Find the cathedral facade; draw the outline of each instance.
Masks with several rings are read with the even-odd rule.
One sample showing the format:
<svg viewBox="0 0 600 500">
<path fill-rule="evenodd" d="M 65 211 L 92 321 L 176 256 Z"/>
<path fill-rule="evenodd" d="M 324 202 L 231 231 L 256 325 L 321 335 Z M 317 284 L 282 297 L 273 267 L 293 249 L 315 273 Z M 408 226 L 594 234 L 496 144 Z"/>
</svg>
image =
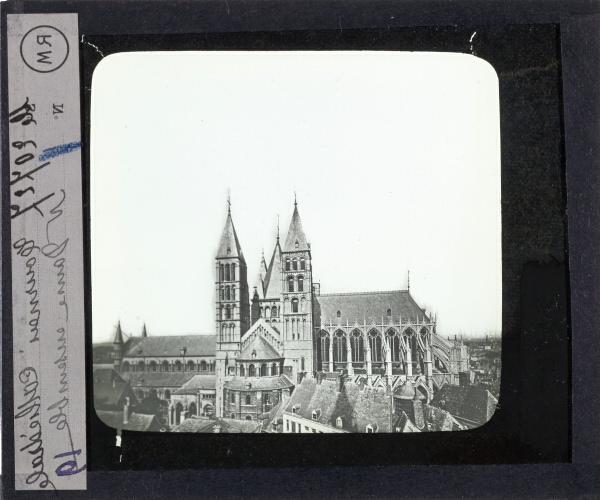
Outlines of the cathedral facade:
<svg viewBox="0 0 600 500">
<path fill-rule="evenodd" d="M 293 215 L 283 246 L 278 235 L 268 264 L 262 255 L 257 285 L 250 294 L 247 278 L 247 267 L 229 209 L 215 261 L 216 289 L 216 349 L 215 360 L 216 392 L 216 412 L 219 417 L 253 420 L 267 414 L 287 399 L 304 378 L 312 378 L 321 372 L 341 372 L 355 382 L 394 390 L 409 379 L 427 402 L 444 384 L 459 385 L 459 372 L 468 370 L 466 351 L 436 334 L 436 320 L 416 303 L 408 290 L 338 294 L 320 294 L 320 284 L 313 281 L 311 248 L 303 229 L 296 202 Z"/>
</svg>

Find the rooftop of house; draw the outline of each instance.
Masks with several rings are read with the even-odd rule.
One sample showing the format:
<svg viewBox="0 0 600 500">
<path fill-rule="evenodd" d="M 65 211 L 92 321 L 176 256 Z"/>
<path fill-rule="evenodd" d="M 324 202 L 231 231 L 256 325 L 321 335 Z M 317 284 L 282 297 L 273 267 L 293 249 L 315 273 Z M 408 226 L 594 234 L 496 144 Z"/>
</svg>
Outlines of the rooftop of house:
<svg viewBox="0 0 600 500">
<path fill-rule="evenodd" d="M 269 342 L 260 335 L 256 335 L 241 352 L 235 361 L 265 361 L 279 359 L 283 357 Z"/>
<path fill-rule="evenodd" d="M 219 432 L 224 433 L 259 433 L 261 428 L 261 423 L 254 421 L 240 420 L 221 418 L 188 418 L 175 427 L 170 430 L 173 432 L 200 433 L 215 433 L 215 427 L 219 427 Z"/>
<path fill-rule="evenodd" d="M 392 407 L 390 397 L 385 389 L 359 385 L 352 382 L 345 381 L 340 387 L 340 380 L 323 380 L 319 383 L 317 379 L 305 378 L 300 385 L 296 387 L 284 411 L 289 414 L 295 414 L 303 418 L 336 428 L 338 416 L 342 419 L 342 429 L 351 432 L 365 432 L 369 424 L 378 432 L 391 432 L 391 417 Z"/>
<path fill-rule="evenodd" d="M 122 357 L 147 358 L 155 357 L 159 358 L 170 357 L 187 358 L 197 356 L 215 356 L 216 350 L 216 335 L 181 335 L 177 336 L 150 336 L 145 338 L 135 337 L 129 340 L 138 340 L 128 347 Z M 184 354 L 181 353 L 184 348 Z"/>
<path fill-rule="evenodd" d="M 430 402 L 430 405 L 447 411 L 454 417 L 466 420 L 475 424 L 480 425 L 486 423 L 493 414 L 497 400 L 487 389 L 481 387 L 471 386 L 460 386 L 444 385 L 437 393 Z"/>
<path fill-rule="evenodd" d="M 131 413 L 128 420 L 128 423 L 124 423 L 124 411 L 109 411 L 97 410 L 96 412 L 99 418 L 107 425 L 113 428 L 134 431 L 159 431 L 162 426 L 160 424 L 155 415 L 150 415 Z"/>
<path fill-rule="evenodd" d="M 231 390 L 242 391 L 272 390 L 292 388 L 294 385 L 285 374 L 274 377 L 270 376 L 266 377 L 243 377 L 237 376 L 224 384 L 224 388 Z"/>
<path fill-rule="evenodd" d="M 128 381 L 131 387 L 166 388 L 180 388 L 192 378 L 196 375 L 194 372 L 126 372 L 121 375 L 127 381 Z"/>
<path fill-rule="evenodd" d="M 214 390 L 216 386 L 216 375 L 194 375 L 191 379 L 186 382 L 182 387 L 176 390 L 173 394 L 178 395 L 193 395 L 197 394 L 199 390 L 206 389 L 210 389 Z"/>
</svg>

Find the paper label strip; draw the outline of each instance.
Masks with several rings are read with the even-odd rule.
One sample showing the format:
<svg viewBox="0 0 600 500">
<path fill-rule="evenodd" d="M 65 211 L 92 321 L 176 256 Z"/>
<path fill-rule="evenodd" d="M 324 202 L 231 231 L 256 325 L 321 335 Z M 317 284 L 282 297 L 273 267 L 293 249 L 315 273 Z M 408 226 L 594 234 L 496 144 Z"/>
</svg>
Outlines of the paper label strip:
<svg viewBox="0 0 600 500">
<path fill-rule="evenodd" d="M 77 14 L 8 15 L 8 115 L 10 174 L 11 206 L 11 239 L 13 318 L 15 486 L 17 490 L 86 489 L 86 436 L 82 198 L 78 23 Z"/>
</svg>

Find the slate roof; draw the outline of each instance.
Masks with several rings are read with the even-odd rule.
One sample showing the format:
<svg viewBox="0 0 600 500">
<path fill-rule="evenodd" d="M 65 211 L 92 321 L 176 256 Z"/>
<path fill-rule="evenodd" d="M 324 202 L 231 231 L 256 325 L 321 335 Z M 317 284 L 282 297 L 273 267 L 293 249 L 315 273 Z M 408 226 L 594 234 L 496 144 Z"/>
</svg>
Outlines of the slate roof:
<svg viewBox="0 0 600 500">
<path fill-rule="evenodd" d="M 339 381 L 324 380 L 319 384 L 315 378 L 305 378 L 295 389 L 284 411 L 289 414 L 293 413 L 292 408 L 299 404 L 300 408 L 296 414 L 308 420 L 313 420 L 312 415 L 313 410 L 320 410 L 320 416 L 316 421 L 335 428 L 338 416 L 342 418 L 342 428 L 347 431 L 365 433 L 367 424 L 376 428 L 378 432 L 391 432 L 391 403 L 385 389 L 366 386 L 362 387 L 354 383 L 346 381 L 343 385 L 342 390 L 337 391 Z"/>
<path fill-rule="evenodd" d="M 139 338 L 138 342 L 128 348 L 123 357 L 136 357 L 140 358 L 157 357 L 164 357 L 168 356 L 181 358 L 181 348 L 186 348 L 185 357 L 202 356 L 215 356 L 216 350 L 216 335 L 181 335 L 179 336 L 152 336 L 145 338 Z"/>
<path fill-rule="evenodd" d="M 152 431 L 156 432 L 160 430 L 162 426 L 160 424 L 155 415 L 148 415 L 133 413 L 130 416 L 127 424 L 123 424 L 124 411 L 107 411 L 97 410 L 96 412 L 99 418 L 107 425 L 113 428 L 134 431 Z"/>
<path fill-rule="evenodd" d="M 180 388 L 173 393 L 177 395 L 193 395 L 197 394 L 200 389 L 215 389 L 216 385 L 216 375 L 195 375 Z"/>
<path fill-rule="evenodd" d="M 256 335 L 252 341 L 245 347 L 235 361 L 259 361 L 281 359 L 283 356 L 260 335 Z M 252 355 L 254 351 L 256 355 Z"/>
<path fill-rule="evenodd" d="M 343 324 L 347 322 L 351 325 L 355 323 L 361 324 L 365 321 L 379 323 L 388 321 L 387 310 L 391 309 L 391 319 L 397 322 L 400 317 L 403 323 L 409 321 L 420 324 L 422 320 L 429 321 L 427 316 L 414 300 L 407 290 L 398 290 L 397 291 L 330 294 L 323 294 L 314 297 L 317 304 L 316 312 L 320 314 L 321 323 L 329 322 Z M 339 310 L 340 318 L 336 317 Z"/>
<path fill-rule="evenodd" d="M 111 409 L 119 409 L 125 397 L 130 396 L 130 403 L 133 405 L 137 404 L 137 400 L 130 386 L 124 383 L 119 384 L 114 387 L 110 384 L 99 383 L 95 383 L 93 388 L 94 406 L 99 409 L 103 408 L 107 410 Z"/>
<path fill-rule="evenodd" d="M 125 380 L 117 373 L 112 364 L 93 364 L 93 377 L 94 383 L 108 384 L 112 384 L 114 379 L 117 384 L 124 384 Z"/>
<path fill-rule="evenodd" d="M 153 388 L 151 387 L 179 388 L 196 375 L 192 372 L 131 372 L 127 373 L 123 373 L 122 376 L 126 381 L 128 381 L 131 387 L 144 387 Z"/>
<path fill-rule="evenodd" d="M 282 389 L 286 389 L 294 386 L 294 384 L 283 374 L 277 377 L 241 377 L 237 376 L 224 384 L 224 387 L 231 390 L 244 391 L 264 391 Z M 251 383 L 251 387 L 247 386 Z"/>
<path fill-rule="evenodd" d="M 282 292 L 282 282 L 281 278 L 282 268 L 282 251 L 278 239 L 275 247 L 267 270 L 265 276 L 263 284 L 263 298 L 274 298 L 279 299 Z"/>
<path fill-rule="evenodd" d="M 262 421 L 262 429 L 268 432 L 275 432 L 279 433 L 283 432 L 283 422 L 282 415 L 283 417 L 284 404 L 282 400 L 279 401 L 269 412 L 262 415 L 258 418 Z M 275 423 L 277 427 L 273 428 L 273 423 Z"/>
<path fill-rule="evenodd" d="M 448 411 L 453 417 L 463 419 L 478 425 L 486 423 L 493 414 L 497 400 L 487 389 L 481 387 L 471 386 L 458 386 L 445 385 L 438 392 L 431 401 L 429 405 Z"/>
<path fill-rule="evenodd" d="M 221 239 L 216 258 L 238 257 L 241 261 L 245 263 L 245 261 L 237 235 L 233 223 L 230 212 L 229 212 Z"/>
<path fill-rule="evenodd" d="M 283 250 L 284 252 L 303 251 L 309 250 L 309 248 L 304 231 L 303 230 L 296 203 L 295 206 L 292 218 L 286 239 Z M 296 248 L 296 241 L 298 242 L 298 246 Z"/>
</svg>

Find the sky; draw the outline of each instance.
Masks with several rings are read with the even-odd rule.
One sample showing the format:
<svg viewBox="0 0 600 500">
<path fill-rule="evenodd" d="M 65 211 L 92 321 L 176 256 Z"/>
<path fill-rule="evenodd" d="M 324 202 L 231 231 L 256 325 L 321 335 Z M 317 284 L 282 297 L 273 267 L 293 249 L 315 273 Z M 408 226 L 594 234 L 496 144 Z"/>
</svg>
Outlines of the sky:
<svg viewBox="0 0 600 500">
<path fill-rule="evenodd" d="M 263 249 L 268 263 L 275 245 L 278 222 L 284 243 L 296 199 L 304 229 L 312 251 L 313 281 L 321 283 L 321 294 L 406 289 L 410 269 L 410 291 L 417 302 L 438 317 L 438 333 L 473 335 L 501 331 L 501 248 L 499 103 L 497 74 L 488 63 L 472 55 L 443 53 L 365 52 L 204 52 L 120 53 L 105 57 L 95 70 L 92 85 L 91 145 L 93 342 L 112 341 L 118 320 L 126 334 L 139 336 L 145 322 L 149 335 L 211 334 L 215 329 L 214 260 L 227 215 L 228 195 L 234 224 L 247 263 L 250 292 L 256 284 Z"/>
</svg>

